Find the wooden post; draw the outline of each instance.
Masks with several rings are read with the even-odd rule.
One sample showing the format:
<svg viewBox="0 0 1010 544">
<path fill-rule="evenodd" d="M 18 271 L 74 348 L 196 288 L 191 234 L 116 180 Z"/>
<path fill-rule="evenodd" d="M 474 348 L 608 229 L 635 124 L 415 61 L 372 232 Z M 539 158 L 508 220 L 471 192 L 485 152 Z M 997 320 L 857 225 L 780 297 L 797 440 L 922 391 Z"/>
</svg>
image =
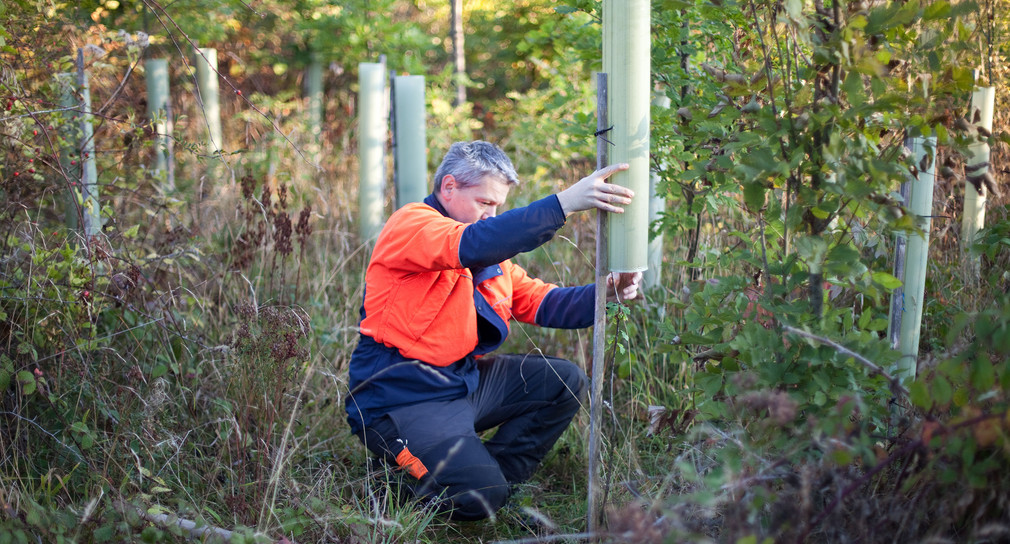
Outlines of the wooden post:
<svg viewBox="0 0 1010 544">
<path fill-rule="evenodd" d="M 588 530 L 595 535 L 600 528 L 603 491 L 600 480 L 600 468 L 601 458 L 600 445 L 603 386 L 606 344 L 606 282 L 608 273 L 608 214 L 598 210 L 597 215 L 595 306 L 593 338 L 592 374 L 590 390 L 590 410 L 588 468 L 589 475 L 587 509 L 588 523 Z M 597 170 L 609 165 L 609 152 L 606 129 L 609 125 L 608 110 L 608 75 L 604 73 L 596 73 L 597 91 Z"/>
<path fill-rule="evenodd" d="M 387 136 L 386 120 L 385 67 L 384 63 L 359 63 L 358 122 L 359 152 L 359 235 L 363 242 L 373 241 L 381 229 L 384 204 L 383 191 L 385 176 L 384 156 Z"/>
<path fill-rule="evenodd" d="M 615 173 L 608 181 L 631 188 L 638 195 L 622 214 L 615 214 L 609 221 L 611 243 L 609 261 L 611 272 L 634 272 L 646 270 L 648 263 L 649 153 L 651 144 L 649 135 L 651 78 L 650 0 L 603 0 L 603 67 L 610 83 L 608 113 L 612 127 L 606 137 L 614 143 L 609 159 L 614 163 L 629 163 L 630 170 Z"/>
<path fill-rule="evenodd" d="M 145 63 L 145 78 L 147 90 L 147 115 L 155 135 L 155 143 L 154 147 L 155 163 L 152 170 L 155 176 L 164 174 L 165 178 L 164 189 L 169 192 L 174 190 L 174 169 L 170 166 L 171 154 L 170 156 L 172 124 L 169 115 L 169 72 L 167 59 L 147 59 Z"/>
<path fill-rule="evenodd" d="M 393 77 L 394 145 L 396 193 L 396 206 L 400 207 L 409 202 L 421 202 L 427 194 L 427 167 L 425 77 L 420 75 L 406 75 Z"/>
<path fill-rule="evenodd" d="M 313 165 L 318 168 L 321 160 L 321 148 L 323 105 L 323 66 L 316 52 L 312 52 L 305 78 L 306 93 L 308 101 L 307 108 L 308 128 L 309 136 L 308 155 Z"/>
<path fill-rule="evenodd" d="M 92 108 L 90 93 L 89 76 L 84 67 L 83 49 L 79 48 L 77 58 L 77 83 L 81 96 L 79 120 L 80 130 L 80 155 L 78 159 L 82 165 L 81 187 L 82 231 L 87 238 L 99 233 L 101 229 L 101 215 L 94 140 Z"/>
<path fill-rule="evenodd" d="M 215 48 L 197 48 L 195 60 L 198 89 L 198 97 L 205 117 L 205 121 L 208 131 L 208 148 L 210 154 L 218 154 L 223 148 L 223 143 L 220 108 L 217 53 Z"/>
<path fill-rule="evenodd" d="M 931 221 L 935 172 L 936 137 L 924 138 L 907 138 L 905 145 L 911 150 L 914 164 L 918 165 L 916 177 L 910 181 L 909 194 L 906 206 L 915 219 L 921 232 L 906 233 L 906 255 L 900 304 L 891 304 L 899 307 L 901 312 L 900 329 L 898 340 L 901 357 L 893 374 L 901 380 L 914 379 L 916 374 L 926 273 L 928 265 L 928 246 Z"/>
<path fill-rule="evenodd" d="M 659 285 L 661 278 L 663 247 L 663 235 L 660 231 L 648 242 L 648 250 L 647 269 L 643 274 L 643 287 L 647 290 Z M 658 187 L 660 180 L 659 170 L 650 172 L 648 222 L 651 227 L 655 221 L 659 220 L 666 208 L 666 198 L 659 193 Z M 669 109 L 672 100 L 662 91 L 657 91 L 651 104 L 656 108 Z M 664 169 L 666 165 L 662 164 L 657 168 Z"/>
<path fill-rule="evenodd" d="M 986 138 L 979 133 L 978 140 L 968 145 L 965 171 L 966 177 L 961 235 L 964 257 L 968 271 L 968 281 L 977 283 L 980 279 L 980 255 L 971 256 L 967 250 L 975 242 L 978 231 L 984 227 L 988 190 L 983 181 L 989 172 L 990 148 Z M 984 129 L 986 133 L 991 132 L 992 126 L 995 95 L 995 87 L 976 87 L 972 96 L 969 120 L 978 128 Z M 977 184 L 980 189 L 975 189 Z"/>
</svg>

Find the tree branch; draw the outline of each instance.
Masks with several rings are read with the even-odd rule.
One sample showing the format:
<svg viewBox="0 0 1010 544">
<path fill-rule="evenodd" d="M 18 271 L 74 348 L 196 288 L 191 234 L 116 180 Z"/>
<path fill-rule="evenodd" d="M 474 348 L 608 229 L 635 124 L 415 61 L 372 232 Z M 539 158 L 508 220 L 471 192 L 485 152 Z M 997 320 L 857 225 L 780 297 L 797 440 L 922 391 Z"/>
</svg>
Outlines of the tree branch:
<svg viewBox="0 0 1010 544">
<path fill-rule="evenodd" d="M 863 356 L 828 338 L 821 336 L 787 325 L 783 324 L 783 329 L 788 332 L 801 336 L 805 338 L 814 340 L 830 346 L 840 353 L 852 357 L 858 362 L 871 371 L 871 374 L 881 375 L 891 383 L 892 390 L 907 396 L 908 392 L 895 377 L 893 377 L 881 367 Z"/>
</svg>

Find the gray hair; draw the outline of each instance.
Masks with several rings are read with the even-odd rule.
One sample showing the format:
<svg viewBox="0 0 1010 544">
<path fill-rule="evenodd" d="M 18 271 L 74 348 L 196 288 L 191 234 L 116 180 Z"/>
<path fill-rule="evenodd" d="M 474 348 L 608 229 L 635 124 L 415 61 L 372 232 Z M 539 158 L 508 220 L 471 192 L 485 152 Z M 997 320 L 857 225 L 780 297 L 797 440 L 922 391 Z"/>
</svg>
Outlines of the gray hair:
<svg viewBox="0 0 1010 544">
<path fill-rule="evenodd" d="M 478 140 L 470 142 L 457 142 L 452 145 L 446 154 L 436 172 L 434 180 L 434 191 L 439 192 L 444 177 L 449 174 L 454 177 L 459 188 L 471 186 L 480 183 L 485 176 L 491 175 L 499 177 L 502 181 L 511 186 L 519 184 L 519 178 L 512 163 L 503 150 L 493 143 Z"/>
</svg>

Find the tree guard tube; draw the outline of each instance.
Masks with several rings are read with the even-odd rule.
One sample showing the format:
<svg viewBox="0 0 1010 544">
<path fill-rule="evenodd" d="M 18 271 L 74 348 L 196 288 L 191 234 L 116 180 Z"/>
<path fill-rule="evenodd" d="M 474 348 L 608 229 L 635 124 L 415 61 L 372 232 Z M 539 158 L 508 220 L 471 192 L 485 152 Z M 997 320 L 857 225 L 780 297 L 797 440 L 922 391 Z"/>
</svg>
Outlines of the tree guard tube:
<svg viewBox="0 0 1010 544">
<path fill-rule="evenodd" d="M 646 270 L 648 266 L 649 162 L 650 141 L 651 63 L 650 0 L 605 0 L 603 6 L 603 67 L 608 76 L 608 106 L 611 128 L 605 136 L 613 144 L 610 148 L 610 164 L 629 163 L 630 169 L 613 174 L 609 181 L 632 189 L 636 196 L 623 214 L 613 214 L 609 220 L 609 269 L 615 272 L 634 272 Z"/>
</svg>

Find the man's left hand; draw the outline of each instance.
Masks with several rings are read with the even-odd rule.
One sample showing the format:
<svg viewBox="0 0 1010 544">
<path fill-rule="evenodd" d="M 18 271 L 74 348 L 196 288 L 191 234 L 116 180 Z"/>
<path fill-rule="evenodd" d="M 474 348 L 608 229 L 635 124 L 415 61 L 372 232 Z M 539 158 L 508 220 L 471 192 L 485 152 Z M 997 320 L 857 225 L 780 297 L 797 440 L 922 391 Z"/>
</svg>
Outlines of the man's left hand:
<svg viewBox="0 0 1010 544">
<path fill-rule="evenodd" d="M 634 299 L 638 297 L 640 284 L 643 276 L 642 272 L 635 272 L 631 273 L 612 273 L 607 276 L 607 300 L 611 302 L 616 301 L 621 302 Z M 616 288 L 615 285 L 615 276 L 616 278 Z"/>
</svg>

